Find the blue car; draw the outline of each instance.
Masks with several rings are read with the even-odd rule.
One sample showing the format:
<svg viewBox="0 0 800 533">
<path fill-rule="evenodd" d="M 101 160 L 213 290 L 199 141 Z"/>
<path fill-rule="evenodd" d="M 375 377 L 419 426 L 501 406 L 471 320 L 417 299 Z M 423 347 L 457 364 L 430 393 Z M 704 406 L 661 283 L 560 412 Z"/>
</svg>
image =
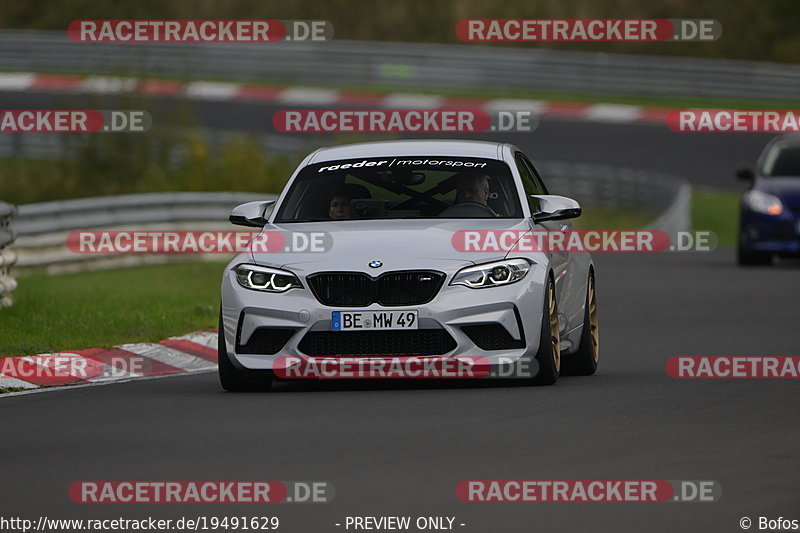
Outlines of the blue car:
<svg viewBox="0 0 800 533">
<path fill-rule="evenodd" d="M 775 256 L 786 257 L 800 257 L 800 136 L 783 136 L 775 139 L 766 146 L 758 160 L 756 170 L 746 167 L 738 168 L 737 177 L 750 182 L 752 186 L 742 195 L 738 239 L 738 261 L 740 265 L 770 265 Z"/>
</svg>

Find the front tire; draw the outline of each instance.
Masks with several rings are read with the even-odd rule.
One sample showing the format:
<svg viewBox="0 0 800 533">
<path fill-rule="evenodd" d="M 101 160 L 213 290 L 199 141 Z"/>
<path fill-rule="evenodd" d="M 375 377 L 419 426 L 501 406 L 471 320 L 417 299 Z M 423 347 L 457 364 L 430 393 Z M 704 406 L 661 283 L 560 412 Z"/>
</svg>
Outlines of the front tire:
<svg viewBox="0 0 800 533">
<path fill-rule="evenodd" d="M 591 375 L 595 373 L 598 365 L 599 353 L 599 324 L 597 308 L 597 303 L 594 273 L 591 272 L 588 279 L 586 300 L 583 327 L 578 350 L 573 354 L 565 357 L 562 363 L 562 375 Z"/>
<path fill-rule="evenodd" d="M 539 371 L 532 381 L 536 385 L 553 385 L 558 379 L 561 359 L 560 354 L 560 330 L 558 320 L 558 313 L 554 282 L 548 277 L 547 287 L 545 291 L 545 298 L 543 307 L 539 347 L 536 358 L 539 364 Z"/>
<path fill-rule="evenodd" d="M 737 261 L 740 266 L 767 266 L 772 264 L 772 253 L 756 252 L 751 252 L 743 250 L 740 245 L 737 249 Z"/>
<path fill-rule="evenodd" d="M 220 314 L 218 336 L 218 372 L 221 385 L 226 391 L 237 392 L 269 391 L 271 387 L 274 376 L 273 372 L 265 370 L 260 371 L 256 371 L 237 368 L 232 362 L 228 354 L 224 337 L 224 333 L 221 312 Z"/>
</svg>

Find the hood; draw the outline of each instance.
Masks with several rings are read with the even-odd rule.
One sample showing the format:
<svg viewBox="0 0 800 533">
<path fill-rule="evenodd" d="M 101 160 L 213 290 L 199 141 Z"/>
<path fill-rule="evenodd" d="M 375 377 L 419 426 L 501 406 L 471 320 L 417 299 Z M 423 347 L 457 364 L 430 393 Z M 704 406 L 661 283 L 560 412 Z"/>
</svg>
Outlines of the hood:
<svg viewBox="0 0 800 533">
<path fill-rule="evenodd" d="M 527 219 L 474 219 L 448 220 L 426 219 L 396 219 L 392 220 L 357 220 L 308 223 L 276 224 L 266 226 L 264 231 L 278 231 L 285 235 L 295 232 L 307 233 L 322 232 L 326 233 L 325 241 L 330 243 L 330 250 L 323 252 L 290 252 L 272 253 L 256 252 L 252 254 L 254 262 L 261 265 L 287 268 L 299 274 L 325 270 L 338 271 L 342 270 L 366 272 L 374 276 L 393 270 L 418 269 L 431 269 L 450 271 L 472 264 L 501 259 L 506 256 L 505 252 L 468 253 L 457 251 L 452 244 L 453 234 L 460 230 L 502 230 L 524 231 L 531 228 Z M 382 266 L 374 269 L 368 265 L 373 261 L 380 261 Z"/>
</svg>

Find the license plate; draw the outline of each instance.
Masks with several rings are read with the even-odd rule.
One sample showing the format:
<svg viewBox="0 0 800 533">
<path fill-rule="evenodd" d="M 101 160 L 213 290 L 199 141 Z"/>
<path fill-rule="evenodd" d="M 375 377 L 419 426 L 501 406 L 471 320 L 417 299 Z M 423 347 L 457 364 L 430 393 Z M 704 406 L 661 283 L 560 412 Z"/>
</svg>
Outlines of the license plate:
<svg viewBox="0 0 800 533">
<path fill-rule="evenodd" d="M 332 312 L 332 331 L 383 330 L 393 330 L 414 329 L 418 329 L 418 312 L 415 310 L 411 311 L 365 311 L 361 312 L 339 311 Z"/>
</svg>

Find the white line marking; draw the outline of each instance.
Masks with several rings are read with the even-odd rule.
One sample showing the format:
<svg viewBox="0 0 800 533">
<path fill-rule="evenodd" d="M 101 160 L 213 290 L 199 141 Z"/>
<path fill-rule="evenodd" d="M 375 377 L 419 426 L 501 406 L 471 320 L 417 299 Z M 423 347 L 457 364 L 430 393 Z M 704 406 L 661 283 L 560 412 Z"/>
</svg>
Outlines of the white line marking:
<svg viewBox="0 0 800 533">
<path fill-rule="evenodd" d="M 81 92 L 100 94 L 114 94 L 126 92 L 131 92 L 135 90 L 138 80 L 134 78 L 110 77 L 94 76 L 89 76 L 82 81 L 79 90 Z"/>
<path fill-rule="evenodd" d="M 49 353 L 9 358 L 34 364 L 43 369 L 43 373 L 67 375 L 87 381 L 79 384 L 69 384 L 52 387 L 42 386 L 0 373 L 0 388 L 18 388 L 25 389 L 24 393 L 40 392 L 95 385 L 171 376 L 211 372 L 215 371 L 217 367 L 216 363 L 182 351 L 156 343 L 137 343 L 115 347 L 132 353 L 130 357 L 120 357 L 124 360 L 115 366 L 112 361 L 105 363 L 91 357 L 69 352 Z M 186 340 L 215 349 L 218 337 L 216 333 L 208 331 L 201 331 L 175 337 L 171 339 Z M 160 362 L 174 367 L 180 371 L 173 374 L 147 375 L 137 372 L 137 368 L 147 369 L 147 359 Z M 22 392 L 0 394 L 0 397 L 17 395 Z"/>
<path fill-rule="evenodd" d="M 438 109 L 443 105 L 445 98 L 441 96 L 435 95 L 408 93 L 391 93 L 383 99 L 382 107 L 393 109 Z"/>
<path fill-rule="evenodd" d="M 596 104 L 588 107 L 585 114 L 584 118 L 588 120 L 603 122 L 631 122 L 639 119 L 642 114 L 642 107 L 619 104 Z"/>
<path fill-rule="evenodd" d="M 301 87 L 293 87 L 286 89 L 280 93 L 277 99 L 279 102 L 287 104 L 333 104 L 338 100 L 340 91 L 336 90 Z"/>
<path fill-rule="evenodd" d="M 183 373 L 170 374 L 138 377 L 130 379 L 87 383 L 83 384 L 69 385 L 50 387 L 36 388 L 29 390 L 0 394 L 0 401 L 5 398 L 16 396 L 51 392 L 72 390 L 93 387 L 106 386 L 118 383 L 127 383 L 157 379 L 181 377 L 191 376 L 200 374 L 211 373 L 213 370 L 202 370 Z"/>
<path fill-rule="evenodd" d="M 234 98 L 238 93 L 240 89 L 240 84 L 219 82 L 192 82 L 187 85 L 185 89 L 185 95 L 193 98 L 209 100 L 229 100 Z"/>
<path fill-rule="evenodd" d="M 35 389 L 39 387 L 35 384 L 29 383 L 13 377 L 6 376 L 0 373 L 0 388 L 14 388 Z"/>
<path fill-rule="evenodd" d="M 31 73 L 0 73 L 0 90 L 9 91 L 24 90 L 30 88 L 33 84 L 35 77 L 35 75 Z"/>
<path fill-rule="evenodd" d="M 487 101 L 484 105 L 484 109 L 491 111 L 498 111 L 502 110 L 515 111 L 532 111 L 537 114 L 542 112 L 546 106 L 547 102 L 539 100 L 525 99 L 495 99 Z"/>
<path fill-rule="evenodd" d="M 181 340 L 186 340 L 194 342 L 201 345 L 206 346 L 215 350 L 218 348 L 218 334 L 213 332 L 194 332 L 182 336 L 172 337 L 172 339 Z"/>
<path fill-rule="evenodd" d="M 141 343 L 139 344 L 127 344 L 118 347 L 121 349 L 126 350 L 137 354 L 169 365 L 185 371 L 192 371 L 209 369 L 213 369 L 217 366 L 215 362 L 211 362 L 196 356 L 188 354 L 160 344 Z"/>
<path fill-rule="evenodd" d="M 88 379 L 99 369 L 105 365 L 102 363 L 74 353 L 62 352 L 57 353 L 52 353 L 40 354 L 33 356 L 24 356 L 19 359 L 36 365 L 42 369 L 41 373 L 37 373 L 40 377 L 49 376 L 68 376 L 79 379 Z"/>
<path fill-rule="evenodd" d="M 130 372 L 127 370 L 108 364 L 104 364 L 103 372 L 99 375 L 87 380 L 91 382 L 104 382 L 130 379 L 134 378 L 143 377 L 143 375 L 135 372 Z M 129 364 L 134 368 L 135 363 L 132 361 Z M 135 358 L 129 358 L 127 359 L 132 360 Z"/>
</svg>

